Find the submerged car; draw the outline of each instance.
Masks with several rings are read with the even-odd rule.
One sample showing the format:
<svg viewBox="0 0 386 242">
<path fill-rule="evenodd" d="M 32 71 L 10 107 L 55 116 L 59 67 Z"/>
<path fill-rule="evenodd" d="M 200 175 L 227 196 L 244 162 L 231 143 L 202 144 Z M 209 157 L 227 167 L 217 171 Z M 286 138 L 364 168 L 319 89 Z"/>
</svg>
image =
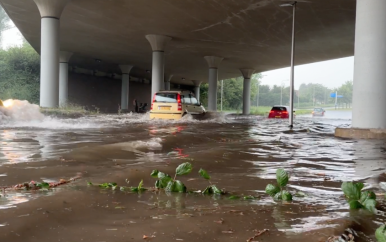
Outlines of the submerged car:
<svg viewBox="0 0 386 242">
<path fill-rule="evenodd" d="M 322 108 L 314 108 L 313 113 L 312 111 L 312 116 L 324 116 L 325 110 Z"/>
<path fill-rule="evenodd" d="M 190 91 L 160 91 L 156 93 L 155 92 L 151 106 L 150 113 L 150 119 L 163 119 L 176 120 L 181 119 L 184 115 L 188 114 L 197 115 L 204 115 L 206 112 L 205 108 L 202 105 Z"/>
<path fill-rule="evenodd" d="M 274 105 L 269 113 L 268 118 L 278 118 L 285 119 L 289 118 L 289 112 L 290 108 L 288 106 L 276 105 L 275 106 Z M 294 110 L 294 117 L 296 116 Z"/>
</svg>

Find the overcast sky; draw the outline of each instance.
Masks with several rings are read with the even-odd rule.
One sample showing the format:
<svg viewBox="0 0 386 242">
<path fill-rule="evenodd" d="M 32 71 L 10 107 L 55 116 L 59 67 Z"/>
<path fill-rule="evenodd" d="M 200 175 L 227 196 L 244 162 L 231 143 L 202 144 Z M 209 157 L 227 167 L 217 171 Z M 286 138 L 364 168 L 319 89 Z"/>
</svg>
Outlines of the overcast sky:
<svg viewBox="0 0 386 242">
<path fill-rule="evenodd" d="M 322 84 L 330 88 L 338 87 L 345 82 L 353 79 L 353 73 L 354 57 L 348 57 L 344 58 L 321 62 L 310 64 L 295 66 L 295 76 L 294 80 L 295 84 L 295 89 L 298 89 L 301 84 L 316 83 Z M 282 83 L 287 86 L 289 86 L 290 72 L 290 67 L 287 68 L 279 69 L 262 73 L 263 75 L 262 84 L 267 85 L 282 85 Z"/>
<path fill-rule="evenodd" d="M 295 67 L 295 89 L 298 89 L 302 83 L 308 84 L 309 83 L 319 83 L 331 88 L 338 87 L 348 80 L 353 80 L 353 71 L 354 57 L 348 57 L 339 59 L 298 66 Z M 279 69 L 262 73 L 263 75 L 262 84 L 271 86 L 276 85 L 282 85 L 289 86 L 290 72 L 290 67 L 287 68 Z M 3 47 L 7 48 L 8 46 L 19 45 L 22 43 L 22 37 L 16 26 L 4 32 Z"/>
</svg>

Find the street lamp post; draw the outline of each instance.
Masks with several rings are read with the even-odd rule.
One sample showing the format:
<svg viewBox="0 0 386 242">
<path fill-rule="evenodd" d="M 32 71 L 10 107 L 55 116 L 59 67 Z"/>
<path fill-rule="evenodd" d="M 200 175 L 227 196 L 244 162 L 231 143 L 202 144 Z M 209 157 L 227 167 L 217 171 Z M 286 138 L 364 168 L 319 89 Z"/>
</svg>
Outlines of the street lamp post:
<svg viewBox="0 0 386 242">
<path fill-rule="evenodd" d="M 293 110 L 294 90 L 294 60 L 295 40 L 295 24 L 296 10 L 296 6 L 297 2 L 295 0 L 294 2 L 280 5 L 282 7 L 287 7 L 291 6 L 293 9 L 293 17 L 292 34 L 292 38 L 291 57 L 291 72 L 290 91 L 290 106 L 289 121 L 289 125 L 292 130 L 293 126 Z"/>
</svg>

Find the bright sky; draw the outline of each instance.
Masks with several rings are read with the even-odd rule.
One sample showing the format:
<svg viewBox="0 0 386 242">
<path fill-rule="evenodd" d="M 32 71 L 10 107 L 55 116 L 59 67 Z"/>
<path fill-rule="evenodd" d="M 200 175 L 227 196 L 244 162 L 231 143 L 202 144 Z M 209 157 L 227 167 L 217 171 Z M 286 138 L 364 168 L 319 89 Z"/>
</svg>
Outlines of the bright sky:
<svg viewBox="0 0 386 242">
<path fill-rule="evenodd" d="M 310 64 L 295 66 L 295 89 L 298 89 L 301 84 L 316 83 L 322 84 L 330 88 L 338 87 L 348 80 L 353 80 L 353 73 L 354 57 L 343 58 Z M 290 72 L 290 67 L 287 68 L 279 69 L 262 73 L 263 75 L 262 84 L 271 86 L 276 85 L 282 85 L 289 86 Z M 4 31 L 3 48 L 7 48 L 11 46 L 22 44 L 22 35 L 15 26 L 14 28 Z"/>
<path fill-rule="evenodd" d="M 3 32 L 3 40 L 2 47 L 5 48 L 12 47 L 10 46 L 20 45 L 22 44 L 22 40 L 23 38 L 19 30 L 15 27 L 13 23 L 12 24 L 12 28 L 9 29 Z"/>
<path fill-rule="evenodd" d="M 297 90 L 302 83 L 308 84 L 309 83 L 317 83 L 325 85 L 326 87 L 333 88 L 338 87 L 348 80 L 353 80 L 354 64 L 354 57 L 348 57 L 344 58 L 310 64 L 295 66 L 295 77 L 294 79 L 295 87 Z M 280 69 L 261 73 L 263 74 L 262 84 L 271 86 L 276 85 L 280 86 L 282 85 L 289 86 L 290 72 L 290 67 L 286 68 Z"/>
</svg>

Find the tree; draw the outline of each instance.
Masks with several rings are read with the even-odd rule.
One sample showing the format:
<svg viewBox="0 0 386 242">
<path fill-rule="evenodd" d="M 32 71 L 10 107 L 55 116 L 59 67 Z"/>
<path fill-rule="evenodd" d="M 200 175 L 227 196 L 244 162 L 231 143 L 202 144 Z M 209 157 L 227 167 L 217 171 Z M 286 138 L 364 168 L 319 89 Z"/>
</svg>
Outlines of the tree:
<svg viewBox="0 0 386 242">
<path fill-rule="evenodd" d="M 352 81 L 346 81 L 342 86 L 338 88 L 338 95 L 343 95 L 343 98 L 341 98 L 341 102 L 346 104 L 346 107 L 350 107 L 352 102 L 353 83 Z"/>
<path fill-rule="evenodd" d="M 14 99 L 27 100 L 31 103 L 39 103 L 39 95 L 40 85 L 39 81 L 40 65 L 40 57 L 30 45 L 25 43 L 22 47 L 12 47 L 6 50 L 0 50 L 0 99 Z"/>
</svg>

